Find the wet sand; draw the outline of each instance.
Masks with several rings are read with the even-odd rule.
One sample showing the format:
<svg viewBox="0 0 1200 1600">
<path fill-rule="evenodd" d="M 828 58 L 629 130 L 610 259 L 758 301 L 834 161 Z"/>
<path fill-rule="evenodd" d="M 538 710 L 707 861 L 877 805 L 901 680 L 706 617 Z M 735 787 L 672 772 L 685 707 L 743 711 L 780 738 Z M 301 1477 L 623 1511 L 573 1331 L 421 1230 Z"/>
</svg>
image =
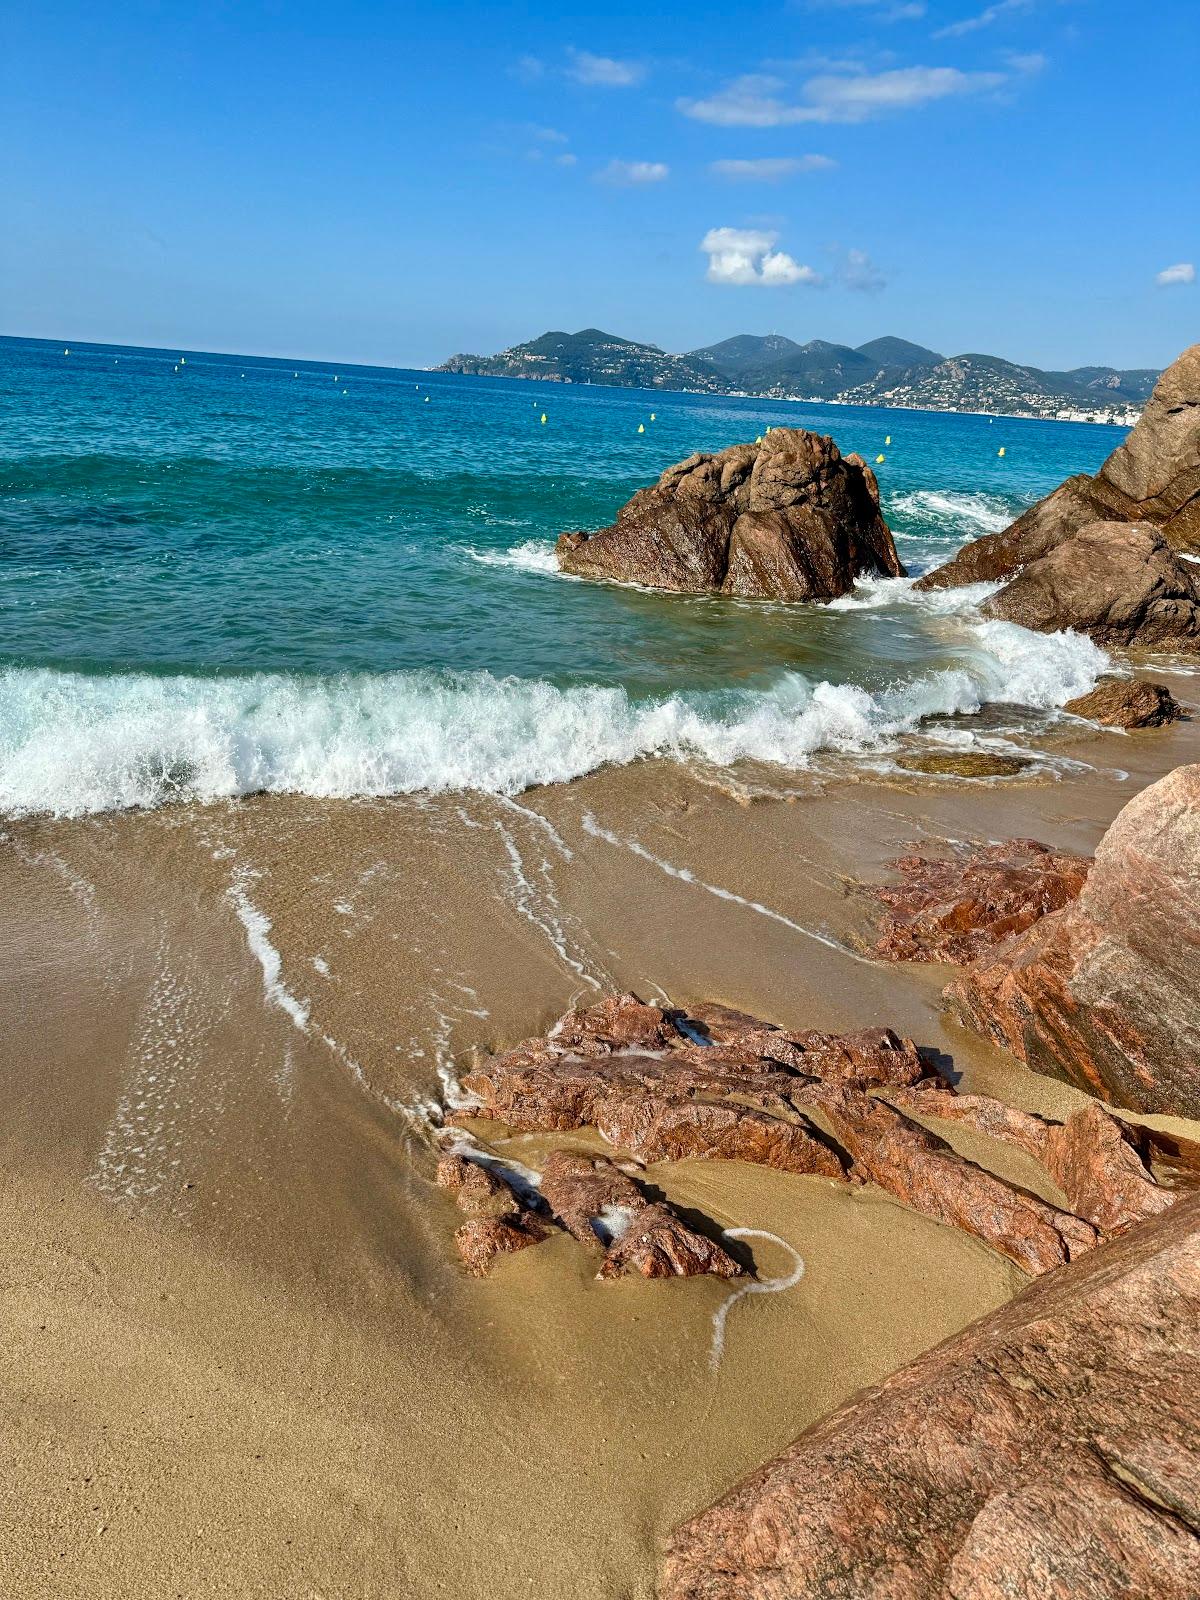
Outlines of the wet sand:
<svg viewBox="0 0 1200 1600">
<path fill-rule="evenodd" d="M 503 1261 L 485 1282 L 464 1276 L 450 1242 L 459 1214 L 434 1184 L 429 1110 L 474 1048 L 501 1047 L 544 1028 L 575 1000 L 619 987 L 685 1004 L 715 998 L 789 1024 L 833 1028 L 887 1024 L 940 1051 L 966 1084 L 1054 1113 L 1079 1097 L 1022 1069 L 941 1014 L 944 969 L 867 962 L 872 906 L 855 888 L 909 848 L 1025 834 L 1087 851 L 1137 788 L 1200 751 L 1200 723 L 1132 736 L 1057 733 L 1052 750 L 1087 765 L 1000 783 L 884 779 L 834 769 L 784 782 L 772 769 L 723 773 L 648 762 L 507 802 L 477 795 L 351 802 L 285 796 L 76 820 L 7 822 L 0 846 L 0 1092 L 0 1268 L 5 1453 L 0 1464 L 0 1594 L 74 1596 L 649 1597 L 662 1536 L 832 1406 L 1017 1291 L 1022 1275 L 980 1244 L 867 1191 L 721 1162 L 651 1168 L 666 1194 L 717 1223 L 775 1235 L 747 1240 L 763 1286 L 805 1270 L 791 1288 L 745 1296 L 729 1308 L 720 1352 L 713 1322 L 731 1287 L 708 1280 L 597 1283 L 594 1261 L 565 1236 Z M 980 1137 L 952 1131 L 958 1148 L 1057 1199 L 1043 1177 Z M 534 1167 L 547 1142 L 526 1136 L 499 1148 Z"/>
</svg>

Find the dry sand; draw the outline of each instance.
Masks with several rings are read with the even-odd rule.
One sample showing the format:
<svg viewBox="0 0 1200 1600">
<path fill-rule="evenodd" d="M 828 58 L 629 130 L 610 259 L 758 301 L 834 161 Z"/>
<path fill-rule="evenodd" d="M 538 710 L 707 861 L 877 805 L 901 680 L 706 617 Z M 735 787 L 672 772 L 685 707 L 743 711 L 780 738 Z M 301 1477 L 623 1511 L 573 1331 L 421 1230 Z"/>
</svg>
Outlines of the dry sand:
<svg viewBox="0 0 1200 1600">
<path fill-rule="evenodd" d="M 961 781 L 713 773 L 651 762 L 505 802 L 478 796 L 350 802 L 281 797 L 71 821 L 10 821 L 0 844 L 0 1271 L 3 1455 L 0 1459 L 0 1596 L 381 1597 L 649 1597 L 663 1534 L 839 1401 L 1014 1293 L 1022 1276 L 985 1247 L 868 1191 L 721 1162 L 653 1168 L 667 1194 L 718 1222 L 776 1235 L 749 1241 L 762 1281 L 805 1270 L 787 1291 L 745 1296 L 729 1309 L 723 1352 L 714 1360 L 714 1317 L 731 1290 L 711 1280 L 595 1282 L 595 1262 L 564 1236 L 504 1261 L 486 1282 L 463 1275 L 450 1242 L 459 1215 L 435 1185 L 427 1108 L 468 1053 L 541 1031 L 574 1000 L 619 987 L 681 1003 L 713 997 L 787 1023 L 834 1028 L 886 1023 L 942 1051 L 966 1083 L 1052 1113 L 1077 1098 L 1067 1087 L 1024 1071 L 940 1013 L 945 970 L 865 962 L 872 908 L 852 887 L 913 846 L 1024 834 L 1087 850 L 1135 789 L 1200 750 L 1196 723 L 1145 735 L 1059 736 L 1055 749 L 1087 764 L 1054 780 Z M 1016 1158 L 957 1131 L 960 1149 L 1054 1195 Z M 536 1166 L 544 1141 L 509 1140 L 505 1152 Z"/>
</svg>

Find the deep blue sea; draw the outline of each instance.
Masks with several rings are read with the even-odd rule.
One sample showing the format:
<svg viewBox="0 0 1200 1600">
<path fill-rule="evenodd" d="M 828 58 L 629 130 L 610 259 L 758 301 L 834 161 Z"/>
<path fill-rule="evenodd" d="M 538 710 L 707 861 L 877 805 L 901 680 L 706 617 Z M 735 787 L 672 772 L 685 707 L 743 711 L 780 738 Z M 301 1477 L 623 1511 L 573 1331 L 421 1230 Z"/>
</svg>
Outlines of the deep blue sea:
<svg viewBox="0 0 1200 1600">
<path fill-rule="evenodd" d="M 1042 637 L 977 616 L 978 590 L 918 597 L 904 580 L 874 583 L 828 608 L 663 595 L 558 577 L 551 553 L 558 532 L 607 524 L 632 492 L 696 449 L 718 449 L 783 424 L 831 433 L 842 449 L 877 457 L 885 514 L 913 574 L 942 560 L 966 539 L 999 527 L 1070 473 L 1094 470 L 1123 436 L 1118 428 L 560 385 L 199 353 L 0 339 L 0 810 L 70 813 L 274 789 L 333 795 L 473 787 L 508 792 L 653 754 L 725 764 L 746 758 L 793 770 L 832 750 L 878 758 L 921 727 L 940 741 L 983 738 L 977 708 L 1022 706 L 1045 712 L 1088 685 L 1104 663 L 1099 650 L 1075 636 Z"/>
</svg>

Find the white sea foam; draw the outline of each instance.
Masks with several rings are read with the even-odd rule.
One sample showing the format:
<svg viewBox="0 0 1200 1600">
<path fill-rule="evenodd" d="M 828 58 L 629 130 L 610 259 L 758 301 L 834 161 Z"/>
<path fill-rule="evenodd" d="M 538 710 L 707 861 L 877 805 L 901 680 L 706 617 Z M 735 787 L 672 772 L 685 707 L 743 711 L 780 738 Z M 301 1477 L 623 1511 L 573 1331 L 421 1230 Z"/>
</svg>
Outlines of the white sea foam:
<svg viewBox="0 0 1200 1600">
<path fill-rule="evenodd" d="M 226 893 L 246 933 L 247 946 L 262 969 L 264 994 L 269 1003 L 285 1013 L 301 1033 L 308 1034 L 310 1017 L 308 1004 L 297 998 L 282 980 L 282 961 L 280 953 L 268 938 L 272 927 L 271 921 L 250 899 L 246 886 L 252 876 L 246 872 L 238 872 Z"/>
<path fill-rule="evenodd" d="M 554 546 L 541 539 L 528 539 L 504 550 L 482 550 L 472 547 L 466 547 L 464 553 L 472 560 L 484 566 L 507 568 L 538 575 L 564 576 L 560 572 Z"/>
<path fill-rule="evenodd" d="M 793 768 L 804 767 L 815 751 L 875 749 L 934 714 L 970 713 L 995 700 L 1049 709 L 1090 688 L 1108 660 L 1089 639 L 1071 634 L 1038 636 L 1007 622 L 972 620 L 963 614 L 958 664 L 876 689 L 811 681 L 787 671 L 764 689 L 681 692 L 638 702 L 618 686 L 557 687 L 549 683 L 475 674 L 404 672 L 313 678 L 271 673 L 218 678 L 124 674 L 102 677 L 42 668 L 9 668 L 0 673 L 0 811 L 73 815 L 184 800 L 212 800 L 254 792 L 295 792 L 324 797 L 474 790 L 512 796 L 533 785 L 563 782 L 600 767 L 654 755 L 726 765 L 747 758 Z M 912 590 L 894 581 L 877 603 L 907 602 Z M 910 603 L 952 610 L 951 602 L 924 596 Z M 875 604 L 876 588 L 862 587 L 860 603 Z"/>
<path fill-rule="evenodd" d="M 728 1237 L 742 1239 L 758 1238 L 777 1245 L 792 1256 L 793 1264 L 789 1272 L 777 1278 L 749 1281 L 733 1292 L 714 1313 L 712 1342 L 710 1349 L 710 1366 L 713 1371 L 717 1369 L 724 1352 L 727 1320 L 729 1313 L 738 1301 L 751 1295 L 783 1292 L 796 1286 L 802 1280 L 805 1270 L 805 1261 L 794 1248 L 776 1234 L 757 1229 L 735 1227 L 724 1230 Z"/>
<path fill-rule="evenodd" d="M 894 496 L 888 503 L 887 511 L 928 522 L 940 537 L 954 533 L 962 539 L 999 531 L 1009 526 L 1015 518 L 1011 503 L 1000 496 L 976 492 L 957 492 L 938 490 L 914 490 Z"/>
</svg>

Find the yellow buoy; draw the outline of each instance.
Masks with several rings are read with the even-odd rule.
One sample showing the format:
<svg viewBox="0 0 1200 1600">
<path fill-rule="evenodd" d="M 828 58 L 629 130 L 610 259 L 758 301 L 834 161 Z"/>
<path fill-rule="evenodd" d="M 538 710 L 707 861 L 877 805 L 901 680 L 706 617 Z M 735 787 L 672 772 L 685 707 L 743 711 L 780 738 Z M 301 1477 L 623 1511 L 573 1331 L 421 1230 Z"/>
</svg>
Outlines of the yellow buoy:
<svg viewBox="0 0 1200 1600">
<path fill-rule="evenodd" d="M 180 364 L 182 365 L 186 364 L 186 358 L 181 356 L 180 360 Z"/>
<path fill-rule="evenodd" d="M 886 460 L 884 453 L 879 453 L 875 459 L 877 464 L 882 464 Z"/>
<path fill-rule="evenodd" d="M 644 424 L 639 424 L 637 431 L 640 434 L 644 434 L 645 430 Z"/>
<path fill-rule="evenodd" d="M 756 436 L 755 443 L 759 445 L 762 441 L 762 436 Z"/>
<path fill-rule="evenodd" d="M 342 392 L 343 396 L 348 395 L 348 389 L 343 389 Z"/>
<path fill-rule="evenodd" d="M 656 413 L 650 413 L 650 421 L 656 421 Z"/>
<path fill-rule="evenodd" d="M 545 425 L 548 419 L 546 414 L 542 412 L 540 419 L 541 424 Z"/>
<path fill-rule="evenodd" d="M 1001 446 L 998 451 L 998 457 L 1004 457 L 1006 453 L 1005 447 Z"/>
<path fill-rule="evenodd" d="M 430 403 L 430 396 L 426 395 L 424 398 L 424 403 Z"/>
<path fill-rule="evenodd" d="M 886 435 L 884 443 L 890 447 L 891 441 L 891 435 Z"/>
</svg>

